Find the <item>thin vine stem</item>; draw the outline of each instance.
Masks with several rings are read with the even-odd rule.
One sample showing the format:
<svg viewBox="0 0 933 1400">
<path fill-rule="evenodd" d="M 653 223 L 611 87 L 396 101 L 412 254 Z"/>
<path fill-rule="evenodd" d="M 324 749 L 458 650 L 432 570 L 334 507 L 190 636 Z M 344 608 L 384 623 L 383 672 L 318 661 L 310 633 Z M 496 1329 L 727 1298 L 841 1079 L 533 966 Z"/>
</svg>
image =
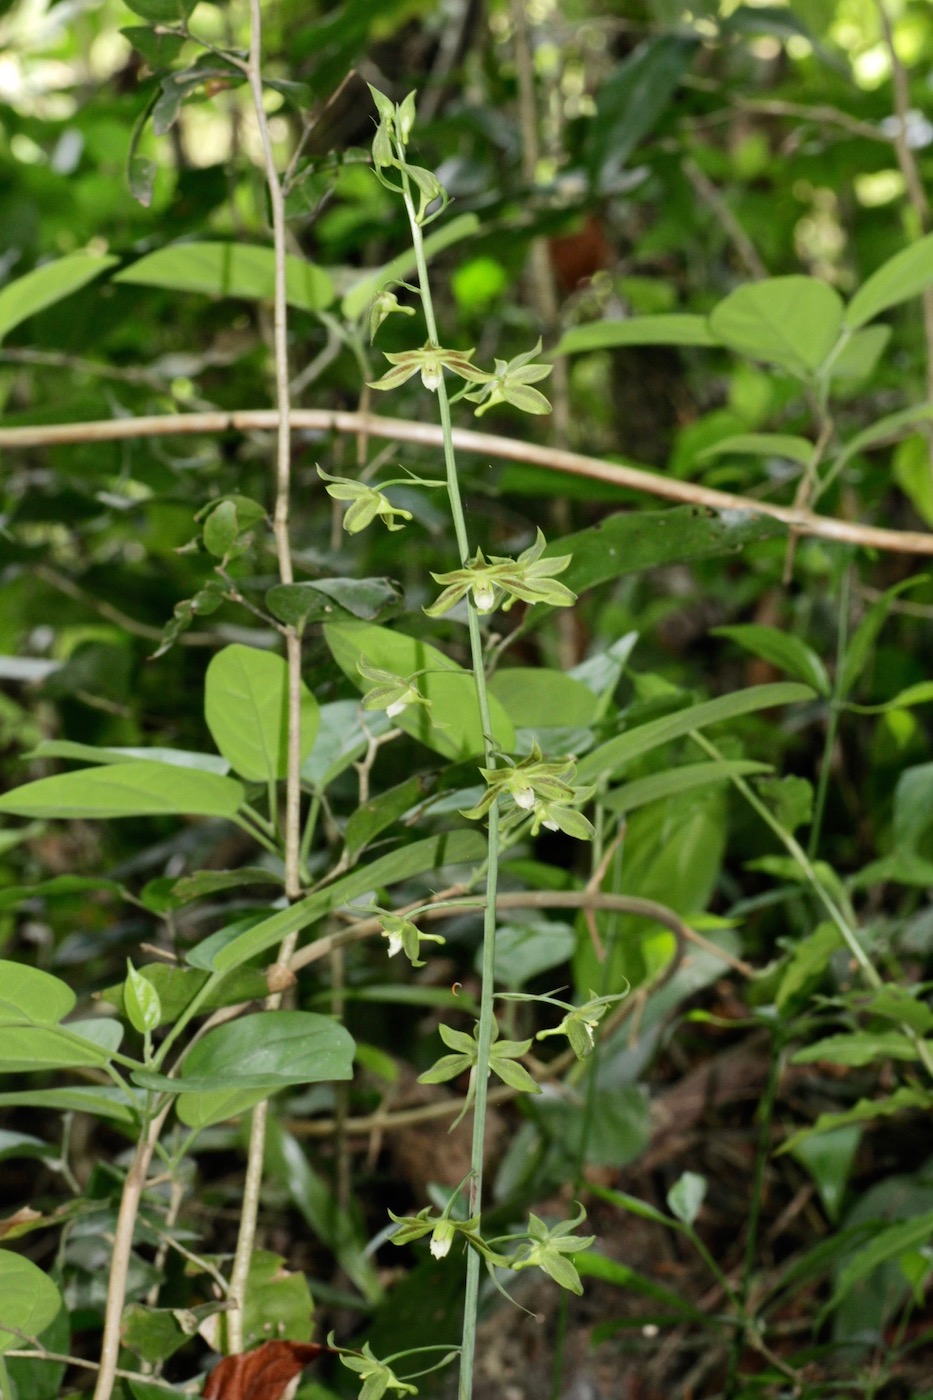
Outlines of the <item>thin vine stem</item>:
<svg viewBox="0 0 933 1400">
<path fill-rule="evenodd" d="M 488 1082 L 494 1023 L 493 997 L 495 964 L 496 907 L 499 853 L 498 806 L 494 804 L 488 815 L 486 889 L 483 936 L 482 973 L 475 1073 L 475 1092 L 468 1213 L 471 1217 L 481 1214 Z M 470 550 L 457 469 L 449 400 L 443 378 L 437 388 L 449 503 L 460 560 L 465 567 L 469 562 Z M 468 1252 L 459 1376 L 459 1400 L 468 1400 L 472 1397 L 481 1258 L 475 1249 Z M 484 740 L 484 757 L 487 768 L 496 767 L 482 638 L 477 611 L 470 600 L 467 605 L 470 652 L 476 698 Z M 429 339 L 434 345 L 440 345 L 422 234 L 404 164 L 405 149 L 399 142 L 403 195 L 411 232 L 424 316 Z"/>
</svg>

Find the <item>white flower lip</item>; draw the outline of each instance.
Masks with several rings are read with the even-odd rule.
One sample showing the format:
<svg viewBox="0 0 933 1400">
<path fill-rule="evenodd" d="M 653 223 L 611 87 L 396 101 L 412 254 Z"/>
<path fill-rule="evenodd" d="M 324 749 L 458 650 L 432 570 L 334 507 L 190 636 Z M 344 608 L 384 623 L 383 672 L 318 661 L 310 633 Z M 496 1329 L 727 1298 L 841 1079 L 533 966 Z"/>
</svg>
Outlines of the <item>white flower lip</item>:
<svg viewBox="0 0 933 1400">
<path fill-rule="evenodd" d="M 385 935 L 388 940 L 388 956 L 392 957 L 402 950 L 403 944 L 402 936 L 400 933 L 392 932 Z"/>
</svg>

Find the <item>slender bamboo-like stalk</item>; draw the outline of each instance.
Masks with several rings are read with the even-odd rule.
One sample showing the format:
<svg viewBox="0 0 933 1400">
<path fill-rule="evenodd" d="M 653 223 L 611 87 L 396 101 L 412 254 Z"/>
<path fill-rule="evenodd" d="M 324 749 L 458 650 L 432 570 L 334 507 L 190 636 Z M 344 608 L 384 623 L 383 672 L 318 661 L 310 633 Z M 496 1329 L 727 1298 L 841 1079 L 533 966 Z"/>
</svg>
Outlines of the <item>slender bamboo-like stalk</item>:
<svg viewBox="0 0 933 1400">
<path fill-rule="evenodd" d="M 123 1188 L 111 1255 L 100 1362 L 92 1400 L 110 1400 L 117 1377 L 117 1364 L 121 1343 L 121 1325 L 136 1219 L 152 1155 L 170 1106 L 168 1105 L 152 1119 L 137 1145 Z"/>
<path fill-rule="evenodd" d="M 273 526 L 280 581 L 288 585 L 294 579 L 289 530 L 291 479 L 291 408 L 287 335 L 288 319 L 286 277 L 286 230 L 284 197 L 276 165 L 264 103 L 262 71 L 262 23 L 261 0 L 250 0 L 250 44 L 247 73 L 256 124 L 259 133 L 272 219 L 275 280 L 273 335 L 277 414 L 276 486 Z M 240 1224 L 230 1283 L 233 1307 L 228 1317 L 228 1340 L 230 1352 L 241 1352 L 244 1345 L 243 1320 L 248 1276 L 254 1248 L 264 1162 L 268 1105 L 265 1100 L 252 1110 L 244 1190 L 240 1214 Z M 301 638 L 295 627 L 284 628 L 288 683 L 288 730 L 284 825 L 285 895 L 290 901 L 300 897 L 301 791 Z M 280 946 L 277 962 L 287 968 L 298 936 L 293 935 Z M 276 993 L 265 1002 L 269 1010 L 280 1005 L 281 995 Z"/>
</svg>

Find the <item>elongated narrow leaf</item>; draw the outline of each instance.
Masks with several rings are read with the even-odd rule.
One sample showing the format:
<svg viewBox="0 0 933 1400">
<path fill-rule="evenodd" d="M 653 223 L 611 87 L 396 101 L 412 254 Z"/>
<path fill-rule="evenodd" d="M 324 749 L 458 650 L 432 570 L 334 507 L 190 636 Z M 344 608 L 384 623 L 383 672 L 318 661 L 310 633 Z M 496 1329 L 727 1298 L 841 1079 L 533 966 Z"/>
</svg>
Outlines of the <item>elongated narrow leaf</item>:
<svg viewBox="0 0 933 1400">
<path fill-rule="evenodd" d="M 913 428 L 933 418 L 933 402 L 925 402 L 883 417 L 848 441 L 833 462 L 832 473 L 835 477 L 845 464 L 859 452 L 898 441 L 909 434 Z"/>
<path fill-rule="evenodd" d="M 143 257 L 116 275 L 116 281 L 162 287 L 173 290 L 253 300 L 272 300 L 274 296 L 274 251 L 270 248 L 237 243 L 193 242 L 169 245 Z M 295 255 L 288 255 L 286 265 L 287 301 L 292 308 L 314 312 L 329 306 L 334 296 L 333 283 L 325 270 Z"/>
<path fill-rule="evenodd" d="M 785 525 L 770 518 L 744 511 L 713 511 L 701 506 L 686 505 L 665 509 L 612 514 L 592 526 L 553 542 L 545 551 L 545 557 L 569 553 L 572 560 L 561 579 L 578 594 L 611 579 L 662 565 L 738 552 L 750 543 L 787 534 Z M 538 612 L 544 615 L 545 605 L 538 605 Z"/>
<path fill-rule="evenodd" d="M 896 254 L 873 273 L 851 298 L 846 314 L 846 323 L 852 328 L 863 325 L 888 308 L 916 296 L 933 283 L 933 234 L 928 234 Z"/>
<path fill-rule="evenodd" d="M 110 764 L 144 760 L 170 764 L 181 767 L 224 774 L 229 773 L 230 763 L 220 755 L 158 746 L 153 748 L 133 747 L 100 747 L 64 740 L 46 740 L 36 745 L 24 758 L 58 758 L 91 764 Z"/>
<path fill-rule="evenodd" d="M 718 441 L 699 453 L 698 460 L 704 461 L 714 457 L 733 454 L 760 456 L 772 458 L 782 458 L 805 465 L 813 455 L 814 445 L 808 438 L 788 434 L 768 433 L 748 433 L 733 435 Z"/>
<path fill-rule="evenodd" d="M 625 346 L 659 345 L 713 347 L 721 343 L 711 329 L 705 316 L 686 313 L 660 313 L 634 316 L 619 320 L 602 320 L 572 327 L 565 332 L 550 354 L 550 358 Z"/>
<path fill-rule="evenodd" d="M 23 1345 L 24 1338 L 35 1339 L 50 1325 L 61 1309 L 62 1301 L 58 1288 L 51 1278 L 29 1259 L 5 1249 L 0 1249 L 0 1354 Z"/>
<path fill-rule="evenodd" d="M 620 814 L 630 812 L 649 803 L 697 788 L 728 782 L 734 777 L 755 775 L 773 771 L 769 765 L 749 760 L 729 760 L 685 764 L 637 779 L 611 791 L 601 798 L 602 805 Z"/>
<path fill-rule="evenodd" d="M 584 151 L 584 160 L 592 187 L 602 192 L 610 193 L 628 159 L 638 145 L 658 123 L 671 103 L 678 86 L 699 48 L 699 42 L 694 37 L 667 33 L 645 40 L 613 70 L 597 90 L 595 119 L 590 125 Z"/>
<path fill-rule="evenodd" d="M 577 774 L 579 781 L 590 782 L 602 775 L 616 775 L 636 757 L 695 729 L 699 729 L 757 711 L 813 699 L 815 693 L 808 687 L 789 682 L 754 687 L 698 704 L 639 726 L 618 736 L 585 755 L 578 765 Z"/>
<path fill-rule="evenodd" d="M 0 340 L 24 320 L 78 290 L 99 276 L 120 259 L 114 256 L 104 256 L 83 252 L 77 252 L 45 264 L 8 284 L 0 292 Z"/>
<path fill-rule="evenodd" d="M 267 1131 L 267 1167 L 270 1175 L 288 1194 L 293 1205 L 318 1237 L 332 1252 L 346 1275 L 370 1303 L 378 1302 L 383 1292 L 377 1270 L 365 1251 L 365 1243 L 350 1214 L 339 1206 L 326 1179 L 313 1169 L 299 1141 L 285 1129 L 277 1118 L 270 1115 Z"/>
<path fill-rule="evenodd" d="M 389 287 L 401 280 L 409 280 L 417 268 L 413 251 L 400 254 L 382 267 L 365 275 L 351 286 L 344 296 L 341 305 L 342 314 L 349 320 L 355 320 L 367 312 L 371 301 L 380 288 Z M 470 237 L 480 228 L 480 222 L 476 213 L 465 213 L 451 220 L 426 238 L 424 242 L 424 253 L 428 260 L 455 243 Z"/>
<path fill-rule="evenodd" d="M 78 1085 L 52 1089 L 32 1089 L 0 1093 L 0 1107 L 21 1107 L 33 1110 L 44 1108 L 69 1112 L 83 1112 L 130 1126 L 139 1123 L 139 1116 L 123 1091 L 115 1087 Z"/>
<path fill-rule="evenodd" d="M 334 1019 L 311 1012 L 278 1010 L 249 1015 L 213 1028 L 191 1048 L 184 1061 L 179 1082 L 184 1086 L 177 1105 L 178 1116 L 189 1126 L 201 1128 L 235 1115 L 278 1090 L 298 1084 L 351 1078 L 354 1043 L 348 1031 Z M 251 1092 L 257 1080 L 263 1081 L 257 1097 Z M 244 1102 L 243 1089 L 250 1090 Z"/>
<path fill-rule="evenodd" d="M 73 1009 L 77 998 L 70 987 L 60 979 L 44 971 L 3 959 L 0 963 L 0 1019 L 11 1017 L 47 1025 L 58 1022 Z"/>
<path fill-rule="evenodd" d="M 474 829 L 440 834 L 405 846 L 353 871 L 334 883 L 286 909 L 279 911 L 230 940 L 206 940 L 190 954 L 188 960 L 192 965 L 218 971 L 228 971 L 261 954 L 292 932 L 297 932 L 318 921 L 332 910 L 384 885 L 390 885 L 441 866 L 480 862 L 486 854 L 486 838 Z"/>
<path fill-rule="evenodd" d="M 239 775 L 250 781 L 267 782 L 286 777 L 288 751 L 288 669 L 285 660 L 274 653 L 236 644 L 227 647 L 213 657 L 207 669 L 205 684 L 205 718 L 217 747 Z M 307 687 L 301 684 L 301 760 L 310 753 L 317 732 L 318 706 Z"/>
<path fill-rule="evenodd" d="M 838 340 L 843 318 L 843 302 L 833 287 L 815 278 L 793 275 L 745 284 L 734 291 L 714 308 L 709 318 L 710 328 L 721 342 L 737 353 L 778 366 L 799 377 L 809 377 L 818 369 Z"/>
<path fill-rule="evenodd" d="M 515 726 L 523 728 L 586 727 L 595 722 L 600 700 L 584 683 L 564 673 L 548 668 L 516 667 L 497 671 L 490 681 L 490 691 L 502 704 Z"/>
<path fill-rule="evenodd" d="M 908 1036 L 894 1030 L 881 1032 L 870 1031 L 843 1033 L 828 1037 L 806 1046 L 795 1052 L 792 1062 L 805 1064 L 821 1062 L 854 1066 L 861 1066 L 889 1058 L 910 1061 L 919 1059 L 919 1052 Z"/>
<path fill-rule="evenodd" d="M 364 692 L 373 686 L 357 669 L 360 661 L 405 680 L 410 677 L 429 704 L 411 704 L 393 719 L 395 723 L 427 746 L 450 758 L 463 759 L 483 753 L 484 741 L 472 675 L 428 643 L 387 628 L 351 621 L 324 624 L 324 637 L 336 661 L 350 681 Z M 495 742 L 505 752 L 514 748 L 514 728 L 499 700 L 490 696 L 490 711 Z"/>
<path fill-rule="evenodd" d="M 109 819 L 121 817 L 178 814 L 233 818 L 242 803 L 245 794 L 240 784 L 231 778 L 208 772 L 197 772 L 171 765 L 147 761 L 138 761 L 58 775 L 25 784 L 0 797 L 0 811 L 24 817 Z"/>
<path fill-rule="evenodd" d="M 830 694 L 831 684 L 825 667 L 819 656 L 798 637 L 774 627 L 755 624 L 741 624 L 711 629 L 713 635 L 726 637 L 753 654 L 771 663 L 793 677 L 812 687 L 823 696 Z"/>
</svg>

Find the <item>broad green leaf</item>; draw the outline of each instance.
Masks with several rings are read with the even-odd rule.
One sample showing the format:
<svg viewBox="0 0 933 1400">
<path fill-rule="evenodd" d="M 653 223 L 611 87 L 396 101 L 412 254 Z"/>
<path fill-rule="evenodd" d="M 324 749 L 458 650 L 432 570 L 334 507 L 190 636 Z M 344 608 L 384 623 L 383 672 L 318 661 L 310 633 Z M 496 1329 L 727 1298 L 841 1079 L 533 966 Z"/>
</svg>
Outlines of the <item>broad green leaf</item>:
<svg viewBox="0 0 933 1400">
<path fill-rule="evenodd" d="M 314 1233 L 331 1251 L 346 1275 L 370 1304 L 380 1301 L 383 1291 L 375 1264 L 367 1254 L 365 1235 L 355 1224 L 351 1214 L 340 1208 L 326 1179 L 315 1171 L 299 1141 L 271 1113 L 267 1127 L 267 1170 L 271 1179 L 287 1192 L 293 1205 Z"/>
<path fill-rule="evenodd" d="M 794 1063 L 812 1063 L 821 1061 L 850 1066 L 861 1066 L 874 1063 L 882 1059 L 915 1060 L 920 1057 L 912 1041 L 904 1034 L 894 1031 L 877 1032 L 861 1031 L 834 1035 L 801 1048 L 792 1057 Z"/>
<path fill-rule="evenodd" d="M 23 1344 L 23 1337 L 35 1338 L 49 1326 L 62 1307 L 62 1298 L 54 1281 L 30 1260 L 6 1249 L 0 1249 L 0 1355 Z"/>
<path fill-rule="evenodd" d="M 788 434 L 768 433 L 748 433 L 733 435 L 720 440 L 699 452 L 697 460 L 704 461 L 714 457 L 731 454 L 750 455 L 784 459 L 803 464 L 809 462 L 814 452 L 814 444 L 807 438 Z"/>
<path fill-rule="evenodd" d="M 831 690 L 831 684 L 825 667 L 819 656 L 798 637 L 774 627 L 752 624 L 741 624 L 711 628 L 711 635 L 727 637 L 749 652 L 766 660 L 796 679 L 814 688 L 820 695 L 828 696 Z"/>
<path fill-rule="evenodd" d="M 109 1062 L 111 1055 L 108 1050 L 63 1027 L 41 1026 L 26 1022 L 12 1023 L 10 1018 L 3 1016 L 0 1020 L 0 1073 L 26 1073 L 48 1069 L 69 1068 L 83 1066 L 103 1066 Z"/>
<path fill-rule="evenodd" d="M 596 92 L 596 113 L 588 128 L 583 155 L 591 186 L 597 191 L 608 194 L 612 191 L 629 157 L 643 139 L 657 124 L 671 103 L 677 88 L 700 46 L 694 37 L 668 33 L 648 38 L 615 67 Z"/>
<path fill-rule="evenodd" d="M 424 800 L 434 788 L 434 783 L 428 775 L 416 775 L 369 799 L 352 813 L 345 828 L 344 837 L 348 852 L 354 856 L 363 849 L 379 834 L 398 820 L 418 803 Z"/>
<path fill-rule="evenodd" d="M 30 1135 L 4 1129 L 0 1129 L 0 1162 L 21 1158 L 44 1158 L 58 1156 L 59 1150 L 56 1146 Z"/>
<path fill-rule="evenodd" d="M 843 318 L 843 303 L 837 292 L 826 283 L 814 278 L 792 275 L 768 279 L 740 286 L 714 308 L 709 318 L 710 328 L 722 343 L 737 353 L 778 366 L 799 377 L 810 377 L 822 364 L 838 340 Z"/>
<path fill-rule="evenodd" d="M 727 805 L 723 790 L 709 787 L 651 804 L 633 813 L 628 819 L 619 893 L 658 901 L 691 921 L 704 910 L 716 886 L 725 848 Z M 613 934 L 612 944 L 603 961 L 597 960 L 589 933 L 580 920 L 578 945 L 573 964 L 577 1000 L 584 1001 L 592 987 L 613 995 L 649 983 L 666 968 L 677 951 L 674 933 L 654 921 L 629 915 L 613 916 L 597 914 L 597 926 Z M 681 971 L 696 971 L 701 965 L 695 949 Z"/>
<path fill-rule="evenodd" d="M 632 316 L 622 320 L 601 320 L 572 327 L 563 333 L 558 343 L 550 353 L 550 358 L 623 346 L 666 345 L 712 347 L 718 346 L 720 342 L 710 329 L 705 316 L 683 313 L 660 313 L 662 314 Z"/>
<path fill-rule="evenodd" d="M 388 579 L 373 578 L 361 579 L 319 579 L 319 580 L 277 585 L 266 594 L 266 602 L 271 612 L 281 621 L 297 627 L 304 627 L 311 623 L 340 620 L 342 614 L 364 621 L 383 619 L 398 611 L 403 601 L 400 587 Z"/>
<path fill-rule="evenodd" d="M 928 234 L 896 254 L 873 273 L 851 298 L 846 314 L 846 323 L 853 329 L 866 323 L 888 308 L 919 295 L 933 283 L 933 234 Z"/>
<path fill-rule="evenodd" d="M 74 1086 L 55 1089 L 35 1089 L 0 1093 L 0 1107 L 22 1107 L 34 1109 L 46 1108 L 66 1112 L 80 1112 L 135 1127 L 139 1122 L 138 1116 L 120 1088 L 103 1086 Z"/>
<path fill-rule="evenodd" d="M 707 1191 L 707 1180 L 702 1175 L 689 1171 L 685 1171 L 667 1193 L 667 1203 L 674 1216 L 687 1226 L 691 1226 L 698 1215 Z"/>
<path fill-rule="evenodd" d="M 114 256 L 104 256 L 81 251 L 45 264 L 7 284 L 0 292 L 0 341 L 11 330 L 29 317 L 75 292 L 99 276 L 120 259 Z"/>
<path fill-rule="evenodd" d="M 198 0 L 127 0 L 127 7 L 136 14 L 155 25 L 175 25 L 186 21 Z"/>
<path fill-rule="evenodd" d="M 833 955 L 843 944 L 842 934 L 834 923 L 827 921 L 819 924 L 813 932 L 796 944 L 791 954 L 777 989 L 775 1000 L 778 1009 L 783 1010 L 793 1001 L 813 989 L 823 977 Z"/>
<path fill-rule="evenodd" d="M 11 1017 L 47 1025 L 57 1023 L 72 1010 L 76 1002 L 75 993 L 64 981 L 44 971 L 3 959 L 0 963 L 0 1020 Z"/>
<path fill-rule="evenodd" d="M 859 1125 L 851 1125 L 828 1133 L 814 1134 L 799 1141 L 792 1154 L 812 1176 L 829 1219 L 834 1223 L 838 1221 L 844 1195 L 862 1133 Z"/>
<path fill-rule="evenodd" d="M 859 381 L 868 378 L 874 371 L 891 337 L 891 326 L 880 325 L 854 331 L 844 342 L 829 364 L 830 378 L 835 381 Z"/>
<path fill-rule="evenodd" d="M 428 643 L 396 631 L 364 623 L 343 622 L 324 624 L 324 637 L 336 661 L 353 684 L 363 691 L 372 687 L 358 671 L 359 660 L 404 679 L 417 675 L 416 684 L 430 705 L 410 705 L 393 719 L 395 723 L 415 738 L 449 758 L 464 759 L 484 753 L 484 742 L 472 675 Z M 489 699 L 494 741 L 505 753 L 513 750 L 515 739 L 513 726 L 500 702 L 493 696 Z"/>
<path fill-rule="evenodd" d="M 104 765 L 144 760 L 226 775 L 231 765 L 221 755 L 163 747 L 98 747 L 65 740 L 48 740 L 40 743 L 22 757 L 27 759 L 40 758 L 59 758 L 91 764 Z"/>
<path fill-rule="evenodd" d="M 157 1025 L 172 1025 L 208 980 L 209 974 L 203 971 L 164 963 L 150 963 L 139 970 L 158 995 L 160 1013 Z M 265 977 L 259 969 L 241 968 L 221 979 L 200 1005 L 203 1013 L 223 1007 L 262 999 L 268 995 L 269 988 Z M 107 988 L 99 993 L 101 1001 L 114 1006 L 120 1014 L 127 1014 L 125 1003 L 126 984 L 123 982 Z"/>
<path fill-rule="evenodd" d="M 169 245 L 143 257 L 116 275 L 114 281 L 163 287 L 172 290 L 246 299 L 272 300 L 274 296 L 274 253 L 272 248 L 241 243 L 192 242 Z M 286 262 L 287 302 L 294 309 L 316 312 L 329 306 L 334 296 L 333 284 L 326 270 L 290 253 Z"/>
<path fill-rule="evenodd" d="M 923 999 L 925 989 L 922 984 L 909 987 L 886 982 L 882 987 L 866 996 L 859 995 L 859 1007 L 866 1012 L 911 1028 L 921 1035 L 933 1030 L 933 1011 Z"/>
<path fill-rule="evenodd" d="M 351 1078 L 354 1042 L 345 1028 L 331 1018 L 308 1012 L 279 1010 L 245 1016 L 212 1028 L 186 1055 L 179 1079 L 170 1082 L 176 1091 L 182 1086 L 177 1102 L 178 1117 L 190 1127 L 201 1128 L 234 1116 L 283 1088 L 304 1083 Z"/>
<path fill-rule="evenodd" d="M 754 775 L 770 772 L 771 766 L 749 760 L 724 760 L 681 765 L 631 781 L 620 788 L 612 790 L 600 798 L 601 805 L 620 814 L 630 812 L 649 803 L 697 788 L 729 782 L 733 777 Z"/>
<path fill-rule="evenodd" d="M 516 667 L 497 671 L 490 680 L 490 691 L 501 704 L 516 728 L 585 728 L 595 722 L 600 700 L 586 685 L 566 674 L 552 669 Z"/>
<path fill-rule="evenodd" d="M 408 280 L 417 271 L 414 252 L 403 252 L 382 267 L 366 274 L 346 291 L 341 302 L 341 312 L 348 321 L 355 321 L 368 312 L 370 304 L 377 291 L 384 287 L 390 288 L 401 280 Z M 480 221 L 476 213 L 466 213 L 447 222 L 424 240 L 424 253 L 428 261 L 437 254 L 456 243 L 470 237 L 480 229 Z"/>
<path fill-rule="evenodd" d="M 700 506 L 685 505 L 667 509 L 619 513 L 608 516 L 595 525 L 550 543 L 545 551 L 545 557 L 570 553 L 571 561 L 561 579 L 578 594 L 611 579 L 657 566 L 736 553 L 748 544 L 786 534 L 786 526 L 774 519 L 741 511 L 715 512 Z"/>
<path fill-rule="evenodd" d="M 612 739 L 584 756 L 578 765 L 577 778 L 580 783 L 595 781 L 598 777 L 617 775 L 636 757 L 688 733 L 753 712 L 813 699 L 813 691 L 808 687 L 791 682 L 757 686 L 688 707 L 639 726 Z"/>
<path fill-rule="evenodd" d="M 286 909 L 279 911 L 231 939 L 207 939 L 189 954 L 189 963 L 207 970 L 228 971 L 263 953 L 293 932 L 297 932 L 318 921 L 334 908 L 350 903 L 368 892 L 447 865 L 482 863 L 486 853 L 485 836 L 473 830 L 459 830 L 424 839 L 405 846 L 351 872 L 347 875 Z"/>
<path fill-rule="evenodd" d="M 288 757 L 288 667 L 284 659 L 276 654 L 234 643 L 216 654 L 208 666 L 205 681 L 205 718 L 216 746 L 239 775 L 248 780 L 268 783 L 285 777 Z M 301 689 L 301 760 L 305 760 L 313 746 L 318 724 L 318 705 L 312 694 L 302 682 Z"/>
<path fill-rule="evenodd" d="M 143 760 L 58 775 L 22 785 L 0 797 L 0 811 L 24 817 L 109 819 L 121 817 L 178 814 L 225 818 L 234 818 L 244 800 L 244 793 L 240 784 L 231 778 L 212 773 L 184 769 L 174 765 Z"/>
<path fill-rule="evenodd" d="M 576 945 L 576 935 L 570 926 L 555 920 L 541 918 L 518 924 L 503 924 L 496 930 L 495 963 L 495 980 L 508 988 L 517 989 L 542 972 L 568 962 L 572 956 Z M 481 968 L 482 952 L 478 950 L 476 959 L 477 971 Z"/>
<path fill-rule="evenodd" d="M 133 1302 L 124 1308 L 121 1324 L 121 1343 L 151 1366 L 167 1359 L 196 1334 L 198 1325 L 216 1312 L 222 1305 L 217 1303 L 186 1309 L 159 1308 Z"/>
<path fill-rule="evenodd" d="M 251 1256 L 247 1281 L 243 1323 L 245 1350 L 266 1341 L 270 1336 L 304 1342 L 311 1341 L 313 1304 L 305 1273 L 289 1270 L 283 1257 L 270 1251 L 255 1249 Z"/>
</svg>

